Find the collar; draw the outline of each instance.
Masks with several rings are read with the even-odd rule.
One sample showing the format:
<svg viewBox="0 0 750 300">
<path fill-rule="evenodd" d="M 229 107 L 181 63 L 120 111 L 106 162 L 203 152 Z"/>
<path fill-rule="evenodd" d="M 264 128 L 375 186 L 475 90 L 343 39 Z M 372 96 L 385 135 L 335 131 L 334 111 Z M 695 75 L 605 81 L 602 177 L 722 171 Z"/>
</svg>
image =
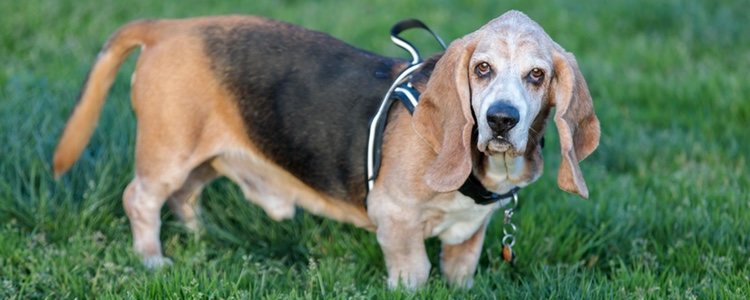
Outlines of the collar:
<svg viewBox="0 0 750 300">
<path fill-rule="evenodd" d="M 488 190 L 484 187 L 476 176 L 472 173 L 467 179 L 465 183 L 459 188 L 459 192 L 468 197 L 472 198 L 476 204 L 483 205 L 488 205 L 503 200 L 510 200 L 515 196 L 520 189 L 520 187 L 515 187 L 506 193 L 500 194 L 495 193 Z"/>
<path fill-rule="evenodd" d="M 420 28 L 430 32 L 445 50 L 445 43 L 421 21 L 412 19 L 397 23 L 391 30 L 391 39 L 395 44 L 409 52 L 413 58 L 409 66 L 399 74 L 387 92 L 376 114 L 370 122 L 367 157 L 367 191 L 371 191 L 380 166 L 381 149 L 388 111 L 396 101 L 401 102 L 412 115 L 418 104 L 420 94 L 410 82 L 412 74 L 421 67 L 423 63 L 416 48 L 408 42 L 399 37 L 400 32 L 413 28 Z M 515 197 L 520 188 L 515 186 L 509 192 L 502 194 L 495 193 L 486 189 L 472 172 L 465 182 L 459 189 L 462 194 L 473 199 L 477 205 L 488 205 L 500 202 L 509 203 L 511 199 Z"/>
</svg>

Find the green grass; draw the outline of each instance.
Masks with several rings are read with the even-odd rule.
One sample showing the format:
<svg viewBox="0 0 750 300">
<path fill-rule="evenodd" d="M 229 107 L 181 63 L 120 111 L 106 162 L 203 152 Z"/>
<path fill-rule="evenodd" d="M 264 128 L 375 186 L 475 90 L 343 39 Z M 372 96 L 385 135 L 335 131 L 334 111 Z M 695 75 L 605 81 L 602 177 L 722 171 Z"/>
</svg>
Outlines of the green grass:
<svg viewBox="0 0 750 300">
<path fill-rule="evenodd" d="M 750 22 L 746 1 L 652 1 L 648 0 L 576 1 L 370 1 L 366 4 L 346 4 L 340 1 L 254 1 L 243 3 L 192 1 L 69 1 L 0 1 L 0 147 L 0 298 L 250 298 L 460 299 L 511 298 L 606 298 L 747 299 L 750 295 L 750 185 L 748 154 L 750 150 L 750 78 Z M 227 181 L 213 183 L 202 195 L 204 233 L 197 237 L 184 231 L 165 209 L 164 250 L 176 262 L 173 267 L 155 272 L 146 271 L 132 252 L 129 226 L 120 202 L 122 190 L 131 177 L 135 121 L 127 99 L 133 59 L 122 68 L 96 132 L 80 161 L 59 182 L 52 179 L 49 163 L 53 147 L 100 45 L 119 25 L 136 18 L 177 17 L 236 13 L 265 15 L 326 32 L 368 50 L 389 55 L 403 55 L 386 37 L 390 25 L 401 18 L 416 17 L 426 21 L 448 41 L 470 32 L 510 8 L 521 9 L 539 22 L 556 41 L 575 54 L 588 81 L 602 125 L 602 146 L 582 166 L 591 190 L 591 200 L 581 200 L 558 190 L 554 181 L 559 158 L 554 127 L 549 127 L 545 152 L 547 172 L 538 182 L 521 192 L 522 207 L 517 215 L 519 266 L 511 269 L 500 260 L 501 225 L 497 217 L 491 225 L 473 290 L 456 290 L 445 285 L 435 267 L 427 287 L 415 293 L 385 290 L 385 266 L 373 233 L 300 212 L 292 221 L 273 222 L 258 208 L 244 201 L 238 189 Z M 438 242 L 427 241 L 433 265 L 437 266 Z M 433 49 L 426 38 L 422 48 Z"/>
</svg>

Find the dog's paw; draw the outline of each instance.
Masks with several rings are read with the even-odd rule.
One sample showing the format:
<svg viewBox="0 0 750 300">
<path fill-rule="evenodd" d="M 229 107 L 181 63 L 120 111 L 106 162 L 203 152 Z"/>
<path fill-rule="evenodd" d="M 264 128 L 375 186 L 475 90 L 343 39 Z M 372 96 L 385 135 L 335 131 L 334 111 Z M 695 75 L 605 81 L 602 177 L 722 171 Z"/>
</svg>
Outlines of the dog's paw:
<svg viewBox="0 0 750 300">
<path fill-rule="evenodd" d="M 202 227 L 200 223 L 197 218 L 193 218 L 193 219 L 183 221 L 183 225 L 186 230 L 187 231 L 194 234 L 200 234 L 202 230 Z"/>
<path fill-rule="evenodd" d="M 450 285 L 457 288 L 465 288 L 467 289 L 472 287 L 474 282 L 473 280 L 475 269 L 468 266 L 471 264 L 456 264 L 456 262 L 450 263 L 443 262 L 442 269 L 444 277 L 448 283 Z"/>
<path fill-rule="evenodd" d="M 151 270 L 154 270 L 170 266 L 173 264 L 171 259 L 168 258 L 163 256 L 151 256 L 143 259 L 143 263 L 145 267 Z"/>
<path fill-rule="evenodd" d="M 403 273 L 397 277 L 389 276 L 388 281 L 388 288 L 393 290 L 399 287 L 402 287 L 410 291 L 415 291 L 426 283 L 428 278 L 429 272 L 429 268 L 426 272 L 421 272 L 409 273 L 405 275 Z"/>
<path fill-rule="evenodd" d="M 446 278 L 449 285 L 455 288 L 469 289 L 473 287 L 474 281 L 472 276 L 467 276 L 469 277 L 455 278 L 449 278 L 451 277 Z"/>
<path fill-rule="evenodd" d="M 296 212 L 296 208 L 293 202 L 291 202 L 279 199 L 278 201 L 271 201 L 264 203 L 263 207 L 268 215 L 274 220 L 277 221 L 287 220 L 293 218 Z"/>
</svg>

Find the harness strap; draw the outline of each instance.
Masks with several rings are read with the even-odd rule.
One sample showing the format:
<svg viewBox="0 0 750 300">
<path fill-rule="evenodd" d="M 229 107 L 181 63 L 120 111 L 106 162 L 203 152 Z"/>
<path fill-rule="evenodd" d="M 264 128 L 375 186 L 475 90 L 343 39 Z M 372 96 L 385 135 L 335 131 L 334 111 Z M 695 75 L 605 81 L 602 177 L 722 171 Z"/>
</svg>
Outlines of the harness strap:
<svg viewBox="0 0 750 300">
<path fill-rule="evenodd" d="M 436 40 L 442 47 L 443 49 L 447 49 L 447 47 L 443 40 L 433 31 L 421 21 L 414 19 L 409 19 L 398 22 L 391 29 L 391 39 L 395 44 L 404 49 L 411 54 L 412 58 L 411 66 L 417 64 L 421 62 L 421 59 L 418 50 L 410 43 L 399 36 L 399 34 L 407 30 L 415 28 L 423 29 L 429 32 Z"/>
<path fill-rule="evenodd" d="M 376 114 L 370 122 L 367 155 L 367 191 L 369 192 L 373 187 L 374 182 L 379 170 L 381 161 L 381 150 L 383 138 L 383 134 L 387 120 L 387 114 L 396 99 L 403 99 L 402 102 L 408 110 L 412 114 L 418 103 L 419 93 L 414 89 L 409 81 L 411 75 L 422 66 L 423 63 L 418 51 L 413 45 L 399 36 L 404 31 L 415 28 L 423 29 L 432 34 L 445 50 L 446 46 L 442 39 L 421 21 L 414 19 L 409 19 L 396 23 L 391 30 L 391 39 L 395 44 L 409 52 L 412 57 L 412 60 L 407 68 L 399 74 L 386 93 Z"/>
</svg>

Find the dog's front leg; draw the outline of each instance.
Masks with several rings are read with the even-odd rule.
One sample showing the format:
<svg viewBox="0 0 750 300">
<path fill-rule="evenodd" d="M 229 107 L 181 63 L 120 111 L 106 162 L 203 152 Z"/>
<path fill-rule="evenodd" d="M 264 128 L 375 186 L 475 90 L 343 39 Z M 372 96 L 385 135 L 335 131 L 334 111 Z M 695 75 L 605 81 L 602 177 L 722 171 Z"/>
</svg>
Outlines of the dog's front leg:
<svg viewBox="0 0 750 300">
<path fill-rule="evenodd" d="M 447 244 L 444 240 L 442 244 L 441 261 L 441 270 L 448 283 L 454 286 L 469 288 L 473 285 L 473 277 L 476 270 L 478 261 L 480 257 L 487 226 L 487 221 L 468 239 L 458 244 Z"/>
<path fill-rule="evenodd" d="M 388 286 L 392 289 L 398 287 L 400 283 L 409 289 L 415 289 L 423 284 L 427 281 L 431 266 L 425 249 L 423 228 L 418 221 L 417 215 L 413 218 L 409 218 L 411 214 L 401 211 L 395 216 L 388 216 L 378 221 L 377 235 L 377 239 L 383 251 L 388 272 Z"/>
<path fill-rule="evenodd" d="M 388 195 L 381 189 L 374 189 L 368 199 L 368 213 L 377 227 L 376 232 L 379 244 L 385 258 L 385 265 L 388 270 L 388 287 L 392 289 L 397 288 L 400 284 L 409 289 L 415 289 L 425 283 L 430 273 L 430 261 L 427 257 L 424 242 L 424 230 L 419 209 L 402 201 L 395 200 L 404 197 L 395 197 Z"/>
</svg>

